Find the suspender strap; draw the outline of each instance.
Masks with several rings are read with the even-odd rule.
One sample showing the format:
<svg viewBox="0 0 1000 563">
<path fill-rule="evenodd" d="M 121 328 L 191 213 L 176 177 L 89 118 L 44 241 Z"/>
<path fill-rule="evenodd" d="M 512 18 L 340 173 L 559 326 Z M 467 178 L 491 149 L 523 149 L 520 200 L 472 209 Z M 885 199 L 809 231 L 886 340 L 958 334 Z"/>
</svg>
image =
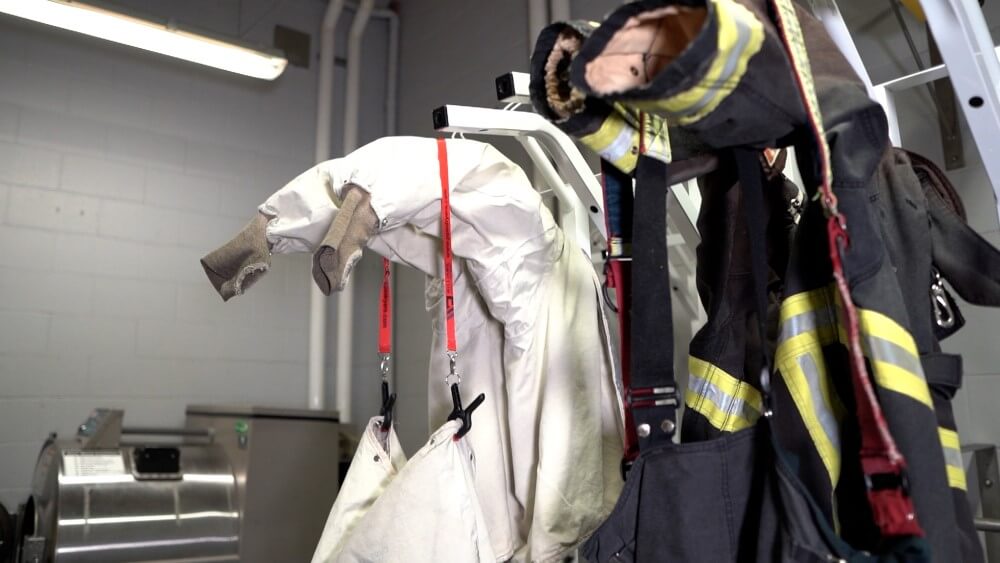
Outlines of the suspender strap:
<svg viewBox="0 0 1000 563">
<path fill-rule="evenodd" d="M 846 321 L 851 372 L 856 396 L 857 414 L 861 437 L 860 458 L 875 522 L 884 537 L 919 536 L 923 534 L 907 491 L 905 460 L 898 450 L 884 418 L 865 365 L 860 338 L 858 315 L 852 300 L 842 264 L 842 253 L 850 244 L 845 217 L 837 209 L 837 199 L 832 188 L 832 171 L 830 161 L 830 150 L 826 139 L 803 35 L 792 0 L 770 0 L 795 77 L 815 140 L 821 175 L 820 200 L 828 219 L 828 249 L 832 265 L 833 275 Z"/>
<path fill-rule="evenodd" d="M 677 395 L 674 374 L 671 293 L 666 244 L 666 196 L 669 183 L 666 163 L 644 155 L 639 156 L 636 172 L 636 187 L 633 229 L 633 292 L 631 306 L 631 375 L 626 397 L 627 407 L 631 412 L 641 450 L 670 442 L 676 426 Z"/>
<path fill-rule="evenodd" d="M 630 310 L 632 282 L 631 277 L 631 268 L 633 203 L 632 178 L 607 161 L 601 159 L 602 182 L 608 238 L 608 251 L 605 271 L 607 287 L 615 289 L 619 327 L 619 349 L 621 365 L 621 383 L 624 391 L 630 388 L 631 376 L 631 341 Z M 624 408 L 624 462 L 629 463 L 638 456 L 638 444 L 635 426 L 630 409 Z"/>
</svg>

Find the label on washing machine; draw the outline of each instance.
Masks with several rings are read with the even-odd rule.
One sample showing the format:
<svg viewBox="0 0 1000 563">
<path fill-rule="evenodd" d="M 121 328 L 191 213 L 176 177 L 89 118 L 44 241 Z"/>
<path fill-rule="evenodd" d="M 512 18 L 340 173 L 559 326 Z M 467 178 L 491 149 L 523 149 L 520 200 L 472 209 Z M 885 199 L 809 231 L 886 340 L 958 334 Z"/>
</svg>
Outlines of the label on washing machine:
<svg viewBox="0 0 1000 563">
<path fill-rule="evenodd" d="M 121 453 L 117 452 L 64 452 L 63 457 L 63 475 L 71 477 L 89 477 L 115 475 L 119 476 L 126 473 L 125 465 Z"/>
</svg>

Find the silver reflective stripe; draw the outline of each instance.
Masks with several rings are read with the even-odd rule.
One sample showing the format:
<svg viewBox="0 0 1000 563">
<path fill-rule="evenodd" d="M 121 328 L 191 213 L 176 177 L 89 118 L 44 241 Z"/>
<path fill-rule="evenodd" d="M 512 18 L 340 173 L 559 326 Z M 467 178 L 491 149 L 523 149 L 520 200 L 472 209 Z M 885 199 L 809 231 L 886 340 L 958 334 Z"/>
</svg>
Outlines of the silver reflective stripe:
<svg viewBox="0 0 1000 563">
<path fill-rule="evenodd" d="M 870 359 L 893 364 L 905 370 L 923 378 L 923 370 L 918 358 L 909 351 L 889 340 L 867 333 L 863 333 L 862 344 L 865 353 Z M 836 324 L 836 313 L 829 305 L 791 317 L 783 322 L 781 328 L 780 342 L 784 342 L 791 338 L 803 333 Z"/>
<path fill-rule="evenodd" d="M 962 469 L 964 472 L 964 464 L 961 451 L 947 446 L 942 445 L 945 461 L 947 465 Z"/>
<path fill-rule="evenodd" d="M 613 141 L 608 145 L 598 151 L 601 156 L 612 163 L 626 156 L 631 148 L 635 130 L 625 124 L 624 119 L 620 124 L 621 129 Z M 608 119 L 614 119 L 614 116 L 609 116 Z"/>
<path fill-rule="evenodd" d="M 807 380 L 815 414 L 826 435 L 836 452 L 840 452 L 839 426 L 835 416 L 826 403 L 820 384 L 820 377 L 819 370 L 812 356 L 807 353 L 797 357 L 798 363 Z"/>
<path fill-rule="evenodd" d="M 890 341 L 870 334 L 866 334 L 863 343 L 864 350 L 871 359 L 893 364 L 924 379 L 923 369 L 918 358 L 909 351 Z"/>
<path fill-rule="evenodd" d="M 753 406 L 739 398 L 730 396 L 715 385 L 705 379 L 689 372 L 688 388 L 695 394 L 713 403 L 718 410 L 728 415 L 738 415 L 750 422 L 755 422 L 761 413 Z"/>
<path fill-rule="evenodd" d="M 784 342 L 797 335 L 823 327 L 834 325 L 835 313 L 828 307 L 822 307 L 815 310 L 806 312 L 789 318 L 782 322 L 781 331 L 779 342 Z"/>
<path fill-rule="evenodd" d="M 692 106 L 676 114 L 679 118 L 699 112 L 712 101 L 721 89 L 732 90 L 737 86 L 730 83 L 743 53 L 751 39 L 751 31 L 749 26 L 738 18 L 733 17 L 737 30 L 737 43 L 729 52 L 723 69 L 717 82 L 710 84 L 703 84 L 707 89 L 704 95 Z"/>
</svg>

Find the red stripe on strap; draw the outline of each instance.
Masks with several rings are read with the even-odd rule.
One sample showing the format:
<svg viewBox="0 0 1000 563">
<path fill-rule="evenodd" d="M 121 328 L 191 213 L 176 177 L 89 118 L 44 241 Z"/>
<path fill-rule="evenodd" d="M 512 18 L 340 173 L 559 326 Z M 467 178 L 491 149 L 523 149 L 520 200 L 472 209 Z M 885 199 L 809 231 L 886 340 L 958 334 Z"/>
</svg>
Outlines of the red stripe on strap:
<svg viewBox="0 0 1000 563">
<path fill-rule="evenodd" d="M 832 174 L 829 150 L 819 112 L 803 37 L 794 6 L 789 0 L 770 0 L 781 31 L 780 36 L 787 51 L 800 97 L 805 107 L 809 124 L 816 141 L 816 148 L 820 162 L 821 180 L 819 190 L 820 200 L 828 219 L 827 229 L 828 249 L 832 264 L 832 271 L 846 322 L 851 372 L 856 401 L 856 411 L 861 437 L 860 459 L 864 475 L 870 483 L 888 476 L 900 484 L 880 489 L 869 485 L 868 498 L 875 522 L 884 537 L 922 536 L 923 532 L 917 520 L 912 502 L 905 488 L 906 462 L 898 450 L 884 417 L 868 373 L 861 345 L 858 314 L 848 286 L 842 263 L 842 253 L 850 244 L 845 217 L 838 209 L 836 196 L 832 188 Z"/>
<path fill-rule="evenodd" d="M 388 258 L 383 258 L 383 277 L 379 303 L 379 333 L 378 350 L 379 354 L 386 355 L 391 354 L 392 344 L 391 283 L 390 262 Z"/>
<path fill-rule="evenodd" d="M 448 173 L 448 162 L 446 140 L 438 138 L 437 142 L 438 150 L 439 170 L 442 190 L 441 195 L 441 223 L 442 251 L 444 259 L 444 285 L 445 313 L 447 344 L 447 350 L 452 353 L 457 352 L 457 346 L 455 330 L 454 304 L 453 262 L 451 230 L 450 195 Z"/>
</svg>

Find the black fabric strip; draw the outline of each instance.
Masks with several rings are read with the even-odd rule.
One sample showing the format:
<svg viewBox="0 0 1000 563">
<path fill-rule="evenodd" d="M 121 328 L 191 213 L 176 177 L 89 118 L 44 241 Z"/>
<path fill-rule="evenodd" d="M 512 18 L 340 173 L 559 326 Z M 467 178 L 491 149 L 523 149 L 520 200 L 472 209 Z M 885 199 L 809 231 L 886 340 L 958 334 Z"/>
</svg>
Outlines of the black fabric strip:
<svg viewBox="0 0 1000 563">
<path fill-rule="evenodd" d="M 633 286 L 631 309 L 631 363 L 630 402 L 635 424 L 640 428 L 646 423 L 648 432 L 639 432 L 640 450 L 670 441 L 676 420 L 676 393 L 649 397 L 642 395 L 656 388 L 674 388 L 676 384 L 673 369 L 674 358 L 672 328 L 671 289 L 667 256 L 666 196 L 669 183 L 666 164 L 650 157 L 640 156 L 636 167 L 636 187 L 632 243 L 633 247 Z M 670 403 L 657 406 L 635 406 L 656 399 Z"/>
</svg>

